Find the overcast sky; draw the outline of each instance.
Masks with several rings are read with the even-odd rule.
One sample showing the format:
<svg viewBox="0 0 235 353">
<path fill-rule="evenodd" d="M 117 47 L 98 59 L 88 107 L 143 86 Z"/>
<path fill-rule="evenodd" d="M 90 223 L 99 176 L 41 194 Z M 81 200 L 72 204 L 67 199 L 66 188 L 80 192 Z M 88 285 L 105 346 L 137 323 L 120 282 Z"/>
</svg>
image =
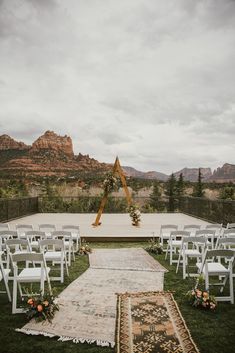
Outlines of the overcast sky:
<svg viewBox="0 0 235 353">
<path fill-rule="evenodd" d="M 31 143 L 47 129 L 72 136 L 75 154 L 80 152 L 105 162 L 113 162 L 117 154 L 122 165 L 128 165 L 144 171 L 153 170 L 169 173 L 185 167 L 210 167 L 214 169 L 226 162 L 235 164 L 235 0 L 41 0 L 0 0 L 0 134 L 6 133 L 18 140 Z"/>
</svg>

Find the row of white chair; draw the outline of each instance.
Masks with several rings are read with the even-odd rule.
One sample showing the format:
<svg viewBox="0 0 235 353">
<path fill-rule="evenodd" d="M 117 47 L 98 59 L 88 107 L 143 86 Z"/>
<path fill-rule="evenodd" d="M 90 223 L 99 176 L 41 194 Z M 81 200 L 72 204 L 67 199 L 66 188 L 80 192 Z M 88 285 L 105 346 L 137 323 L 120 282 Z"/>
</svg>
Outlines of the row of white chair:
<svg viewBox="0 0 235 353">
<path fill-rule="evenodd" d="M 65 243 L 63 239 L 54 238 L 39 240 L 39 253 L 32 252 L 31 246 L 28 239 L 20 239 L 17 238 L 13 239 L 7 239 L 5 244 L 6 248 L 5 253 L 1 252 L 0 255 L 0 273 L 5 285 L 9 301 L 11 301 L 11 297 L 8 284 L 8 280 L 13 280 L 13 292 L 12 313 L 22 312 L 17 307 L 17 285 L 20 292 L 20 296 L 23 297 L 24 295 L 21 288 L 21 283 L 27 283 L 40 282 L 40 290 L 44 292 L 44 280 L 48 281 L 49 290 L 51 291 L 50 280 L 64 282 L 64 270 L 66 270 L 67 277 L 69 275 L 68 266 L 68 261 L 66 255 Z M 60 276 L 49 277 L 50 270 L 54 270 L 58 271 L 58 269 L 53 267 L 57 264 L 59 264 Z M 16 263 L 24 261 L 26 266 L 22 269 L 22 263 L 20 273 Z M 6 269 L 3 263 L 4 255 L 6 255 Z M 13 276 L 10 276 L 11 270 L 13 270 Z M 50 267 L 46 266 L 50 262 Z M 39 263 L 41 267 L 37 267 Z"/>
<path fill-rule="evenodd" d="M 206 287 L 207 291 L 211 285 L 209 281 L 209 277 L 219 277 L 219 282 L 212 285 L 219 285 L 222 292 L 228 279 L 229 281 L 229 296 L 220 296 L 215 298 L 219 301 L 229 301 L 234 304 L 233 281 L 235 275 L 233 272 L 234 265 L 235 245 L 235 236 L 229 237 L 222 237 L 218 238 L 214 248 L 212 245 L 207 236 L 202 232 L 196 236 L 190 236 L 190 233 L 186 231 L 173 231 L 170 236 L 170 240 L 168 242 L 168 247 L 166 255 L 166 259 L 169 250 L 170 256 L 170 264 L 177 263 L 176 272 L 177 273 L 181 264 L 183 268 L 183 279 L 190 276 L 198 277 L 200 274 L 204 274 Z M 196 262 L 191 267 L 197 268 L 195 272 L 189 272 L 189 261 L 196 258 Z M 172 258 L 175 253 L 177 258 L 177 259 Z"/>
</svg>

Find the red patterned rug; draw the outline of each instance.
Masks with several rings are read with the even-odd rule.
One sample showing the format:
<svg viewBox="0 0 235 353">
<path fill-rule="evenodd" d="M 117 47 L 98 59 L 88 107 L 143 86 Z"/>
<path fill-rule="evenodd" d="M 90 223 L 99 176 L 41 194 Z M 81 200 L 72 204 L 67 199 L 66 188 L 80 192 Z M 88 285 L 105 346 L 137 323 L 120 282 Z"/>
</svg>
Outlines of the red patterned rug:
<svg viewBox="0 0 235 353">
<path fill-rule="evenodd" d="M 177 305 L 171 293 L 167 292 L 144 292 L 146 293 L 128 294 L 118 294 L 117 313 L 116 341 L 117 353 L 199 353 L 199 352 L 191 337 Z"/>
</svg>

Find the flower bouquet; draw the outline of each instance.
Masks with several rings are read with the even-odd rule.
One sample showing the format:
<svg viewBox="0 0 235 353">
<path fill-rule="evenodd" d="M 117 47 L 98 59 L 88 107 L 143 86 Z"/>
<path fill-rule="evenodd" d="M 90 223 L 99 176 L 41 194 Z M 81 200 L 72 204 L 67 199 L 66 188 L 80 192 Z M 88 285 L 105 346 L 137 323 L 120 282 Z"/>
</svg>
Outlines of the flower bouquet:
<svg viewBox="0 0 235 353">
<path fill-rule="evenodd" d="M 51 320 L 54 318 L 55 312 L 59 310 L 59 305 L 53 300 L 55 299 L 52 295 L 48 293 L 44 293 L 44 295 L 41 294 L 37 295 L 28 296 L 26 304 L 26 315 L 29 320 L 33 318 L 38 322 L 45 320 L 48 320 L 51 324 Z"/>
<path fill-rule="evenodd" d="M 113 174 L 109 173 L 108 175 L 107 173 L 105 180 L 103 181 L 103 185 L 104 193 L 107 194 L 115 190 L 118 186 L 118 180 Z"/>
<path fill-rule="evenodd" d="M 196 287 L 202 283 L 203 279 L 202 277 L 199 277 L 198 281 L 194 289 L 191 290 L 186 293 L 186 297 L 187 297 L 192 306 L 204 309 L 211 310 L 215 310 L 217 306 L 217 303 L 214 296 L 210 295 L 208 291 Z"/>
<path fill-rule="evenodd" d="M 83 240 L 81 246 L 79 250 L 79 255 L 87 255 L 92 252 L 92 250 L 88 243 L 87 243 L 84 241 Z"/>
<path fill-rule="evenodd" d="M 140 210 L 139 210 L 137 205 L 135 205 L 133 204 L 129 206 L 128 210 L 129 214 L 132 219 L 132 225 L 135 226 L 139 226 L 139 224 L 141 220 L 141 215 Z"/>
<path fill-rule="evenodd" d="M 153 238 L 148 241 L 149 245 L 145 248 L 145 250 L 151 253 L 158 254 L 162 254 L 163 252 L 163 248 L 159 242 L 160 241 L 158 241 Z"/>
</svg>

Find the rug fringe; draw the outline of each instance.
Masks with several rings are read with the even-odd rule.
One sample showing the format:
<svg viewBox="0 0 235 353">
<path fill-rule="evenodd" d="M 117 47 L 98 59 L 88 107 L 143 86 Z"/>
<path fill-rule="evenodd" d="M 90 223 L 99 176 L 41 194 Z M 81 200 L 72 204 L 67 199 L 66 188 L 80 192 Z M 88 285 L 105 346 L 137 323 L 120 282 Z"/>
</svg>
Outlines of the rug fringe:
<svg viewBox="0 0 235 353">
<path fill-rule="evenodd" d="M 27 329 L 22 329 L 15 329 L 15 331 L 23 333 L 29 335 L 42 335 L 51 338 L 55 337 L 59 337 L 58 340 L 62 342 L 71 341 L 74 343 L 86 343 L 90 344 L 94 343 L 98 346 L 107 347 L 111 346 L 111 348 L 114 348 L 115 344 L 115 342 L 111 341 L 112 342 L 96 339 L 98 340 L 93 339 L 81 338 L 75 337 L 77 338 L 66 336 L 57 336 L 53 334 L 42 331 L 33 330 Z"/>
</svg>

